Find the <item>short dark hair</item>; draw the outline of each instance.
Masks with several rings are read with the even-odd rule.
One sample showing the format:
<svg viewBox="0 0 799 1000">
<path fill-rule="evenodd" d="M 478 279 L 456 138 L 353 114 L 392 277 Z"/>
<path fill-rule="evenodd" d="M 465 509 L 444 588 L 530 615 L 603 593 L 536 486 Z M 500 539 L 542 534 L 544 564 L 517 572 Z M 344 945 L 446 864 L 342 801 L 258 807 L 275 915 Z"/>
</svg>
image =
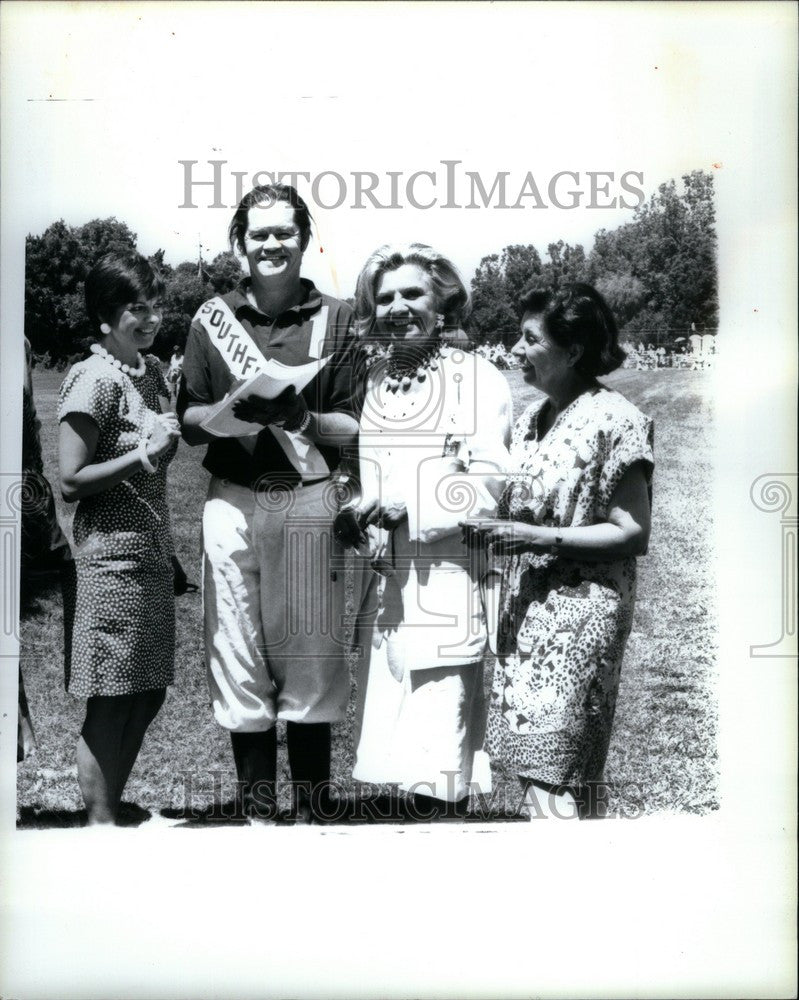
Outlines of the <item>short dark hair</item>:
<svg viewBox="0 0 799 1000">
<path fill-rule="evenodd" d="M 312 217 L 306 203 L 293 186 L 282 184 L 258 185 L 242 198 L 230 223 L 228 230 L 228 239 L 232 252 L 238 249 L 241 253 L 245 252 L 244 238 L 247 228 L 247 218 L 249 210 L 256 205 L 270 205 L 280 202 L 288 203 L 294 209 L 294 220 L 300 231 L 301 247 L 304 252 L 310 242 Z"/>
<path fill-rule="evenodd" d="M 126 252 L 111 253 L 104 256 L 91 268 L 84 281 L 84 291 L 86 307 L 91 323 L 98 328 L 101 322 L 109 322 L 117 310 L 129 303 L 144 299 L 152 299 L 164 294 L 165 284 L 160 274 L 146 258 L 134 250 Z"/>
<path fill-rule="evenodd" d="M 523 295 L 519 302 L 521 313 L 542 316 L 542 326 L 547 335 L 562 348 L 578 345 L 582 348 L 581 356 L 574 366 L 577 371 L 588 377 L 606 375 L 620 367 L 626 357 L 626 352 L 619 346 L 617 326 L 612 311 L 603 297 L 593 286 L 585 283 L 571 283 L 552 291 L 533 290 Z"/>
</svg>

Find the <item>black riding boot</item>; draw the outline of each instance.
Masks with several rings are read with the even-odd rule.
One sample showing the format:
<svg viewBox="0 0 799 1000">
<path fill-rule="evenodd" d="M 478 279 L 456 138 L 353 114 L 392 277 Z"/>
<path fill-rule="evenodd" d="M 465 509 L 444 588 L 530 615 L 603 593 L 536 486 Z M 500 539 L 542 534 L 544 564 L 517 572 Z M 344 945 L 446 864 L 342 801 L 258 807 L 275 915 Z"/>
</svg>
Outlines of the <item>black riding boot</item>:
<svg viewBox="0 0 799 1000">
<path fill-rule="evenodd" d="M 329 723 L 304 723 L 287 722 L 286 734 L 288 755 L 292 778 L 293 800 L 293 811 L 297 821 L 306 823 L 332 818 L 330 786 L 331 746 L 331 728 Z"/>
<path fill-rule="evenodd" d="M 245 816 L 266 819 L 274 819 L 277 813 L 276 790 L 277 748 L 276 729 L 273 727 L 265 732 L 230 732 L 233 753 L 237 771 L 239 801 Z"/>
</svg>

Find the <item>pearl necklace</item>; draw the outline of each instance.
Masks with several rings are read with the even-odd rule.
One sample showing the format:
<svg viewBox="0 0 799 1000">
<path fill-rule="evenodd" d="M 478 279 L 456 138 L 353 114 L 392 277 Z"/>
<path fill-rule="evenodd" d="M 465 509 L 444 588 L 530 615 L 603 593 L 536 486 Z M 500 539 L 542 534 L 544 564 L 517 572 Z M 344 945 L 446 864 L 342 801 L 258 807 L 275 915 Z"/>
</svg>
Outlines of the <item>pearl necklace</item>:
<svg viewBox="0 0 799 1000">
<path fill-rule="evenodd" d="M 418 365 L 414 363 L 404 365 L 400 363 L 390 364 L 393 359 L 389 358 L 388 369 L 383 379 L 383 385 L 390 391 L 395 393 L 401 388 L 403 392 L 407 392 L 413 384 L 413 376 L 420 383 L 425 382 L 427 375 L 427 370 L 434 371 L 438 370 L 438 362 L 441 357 L 439 345 Z"/>
<path fill-rule="evenodd" d="M 90 352 L 99 356 L 127 375 L 138 377 L 144 375 L 146 371 L 146 366 L 145 361 L 141 354 L 137 352 L 138 367 L 132 368 L 128 365 L 123 363 L 118 359 L 113 357 L 106 349 L 99 344 L 95 343 L 90 346 Z"/>
</svg>

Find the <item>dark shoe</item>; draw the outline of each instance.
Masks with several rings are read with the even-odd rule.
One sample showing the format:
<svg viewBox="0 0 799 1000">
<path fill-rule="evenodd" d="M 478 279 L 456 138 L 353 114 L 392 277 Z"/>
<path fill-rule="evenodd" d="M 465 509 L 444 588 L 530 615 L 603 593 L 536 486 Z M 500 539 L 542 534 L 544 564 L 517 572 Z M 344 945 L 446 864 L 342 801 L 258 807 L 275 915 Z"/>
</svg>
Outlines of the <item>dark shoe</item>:
<svg viewBox="0 0 799 1000">
<path fill-rule="evenodd" d="M 454 821 L 463 820 L 466 816 L 468 811 L 469 797 L 466 796 L 455 802 L 450 802 L 419 793 L 408 796 L 407 804 L 409 817 L 417 822 Z"/>
<path fill-rule="evenodd" d="M 242 816 L 268 821 L 277 817 L 276 782 L 277 752 L 276 733 L 274 727 L 266 732 L 248 733 L 231 732 L 231 740 L 238 779 L 237 802 Z"/>
<path fill-rule="evenodd" d="M 324 825 L 344 821 L 349 807 L 347 802 L 332 794 L 328 781 L 317 786 L 311 791 L 306 783 L 296 783 L 292 790 L 292 815 L 297 825 Z"/>
</svg>

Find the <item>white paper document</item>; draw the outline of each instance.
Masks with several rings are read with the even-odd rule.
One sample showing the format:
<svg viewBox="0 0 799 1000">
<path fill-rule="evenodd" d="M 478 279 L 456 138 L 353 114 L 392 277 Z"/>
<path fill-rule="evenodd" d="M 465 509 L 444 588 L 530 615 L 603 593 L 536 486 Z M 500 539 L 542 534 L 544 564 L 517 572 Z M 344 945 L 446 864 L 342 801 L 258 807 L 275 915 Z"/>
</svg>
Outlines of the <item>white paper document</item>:
<svg viewBox="0 0 799 1000">
<path fill-rule="evenodd" d="M 263 425 L 237 419 L 233 413 L 233 406 L 237 400 L 244 400 L 254 395 L 273 400 L 284 391 L 291 384 L 299 394 L 321 370 L 328 361 L 327 357 L 299 366 L 287 366 L 273 359 L 267 361 L 261 372 L 237 386 L 223 399 L 212 407 L 208 415 L 201 423 L 201 427 L 213 435 L 221 437 L 244 437 L 257 434 L 263 429 Z"/>
</svg>

